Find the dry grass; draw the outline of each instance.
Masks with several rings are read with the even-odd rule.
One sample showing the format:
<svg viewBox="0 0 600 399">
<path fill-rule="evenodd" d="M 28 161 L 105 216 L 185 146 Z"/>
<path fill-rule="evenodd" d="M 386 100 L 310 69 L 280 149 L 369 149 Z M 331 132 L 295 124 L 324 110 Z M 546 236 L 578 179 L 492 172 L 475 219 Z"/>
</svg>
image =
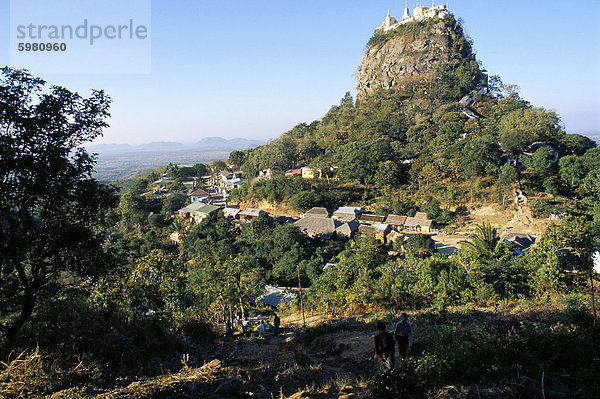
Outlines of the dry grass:
<svg viewBox="0 0 600 399">
<path fill-rule="evenodd" d="M 44 369 L 42 357 L 39 352 L 39 347 L 32 351 L 24 351 L 12 359 L 12 352 L 6 362 L 0 362 L 2 369 L 0 372 L 0 397 L 8 399 L 29 397 L 33 394 L 40 391 L 40 388 L 49 387 L 51 384 L 51 379 Z"/>
</svg>

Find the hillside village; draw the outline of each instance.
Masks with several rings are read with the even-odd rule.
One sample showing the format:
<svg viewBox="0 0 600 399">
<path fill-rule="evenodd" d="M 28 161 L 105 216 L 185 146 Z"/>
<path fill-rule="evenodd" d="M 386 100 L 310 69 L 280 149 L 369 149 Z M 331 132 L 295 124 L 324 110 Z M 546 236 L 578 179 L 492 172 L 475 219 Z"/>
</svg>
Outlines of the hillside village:
<svg viewBox="0 0 600 399">
<path fill-rule="evenodd" d="M 189 203 L 175 212 L 172 217 L 181 219 L 188 225 L 188 229 L 211 215 L 220 214 L 239 229 L 263 215 L 269 215 L 281 223 L 293 223 L 303 234 L 312 239 L 329 240 L 333 239 L 346 240 L 358 236 L 372 236 L 390 247 L 391 254 L 398 254 L 391 248 L 402 248 L 400 243 L 417 234 L 423 234 L 432 238 L 438 252 L 448 255 L 459 249 L 461 241 L 467 238 L 470 233 L 468 225 L 465 231 L 452 234 L 447 233 L 447 225 L 438 223 L 429 218 L 426 212 L 417 211 L 412 216 L 392 214 L 378 215 L 359 206 L 342 206 L 335 210 L 329 210 L 324 207 L 314 207 L 299 215 L 295 213 L 285 214 L 281 212 L 271 215 L 269 209 L 247 208 L 232 205 L 228 198 L 231 190 L 239 188 L 247 182 L 242 171 L 221 171 L 215 174 L 198 177 L 186 177 L 179 180 L 185 188 Z M 528 231 L 520 232 L 508 227 L 504 231 L 503 238 L 507 244 L 516 244 L 515 253 L 524 254 L 536 240 L 536 235 Z M 170 195 L 168 186 L 176 181 L 165 175 L 153 182 L 154 190 L 141 195 L 145 200 L 162 201 Z M 313 179 L 321 175 L 321 170 L 303 166 L 286 171 L 285 177 L 289 179 Z M 275 178 L 275 174 L 269 170 L 264 170 L 255 180 Z M 174 231 L 169 238 L 179 245 L 179 231 Z M 526 197 L 518 194 L 514 199 L 516 204 L 526 201 Z M 548 219 L 559 220 L 566 215 L 553 215 Z M 473 224 L 483 220 L 475 217 Z"/>
</svg>

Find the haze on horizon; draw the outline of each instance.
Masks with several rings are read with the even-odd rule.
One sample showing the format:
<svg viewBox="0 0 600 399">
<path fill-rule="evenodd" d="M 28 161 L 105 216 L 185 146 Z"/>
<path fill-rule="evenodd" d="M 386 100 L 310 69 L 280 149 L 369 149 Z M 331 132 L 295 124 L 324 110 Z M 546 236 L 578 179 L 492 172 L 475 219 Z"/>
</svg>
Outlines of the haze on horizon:
<svg viewBox="0 0 600 399">
<path fill-rule="evenodd" d="M 310 122 L 323 116 L 331 105 L 337 104 L 347 90 L 356 96 L 356 71 L 364 53 L 366 42 L 380 24 L 389 8 L 392 15 L 401 16 L 405 2 L 376 0 L 368 3 L 352 0 L 274 2 L 270 1 L 251 2 L 243 1 L 215 2 L 184 0 L 153 0 L 152 5 L 152 73 L 143 75 L 42 75 L 31 69 L 32 74 L 86 95 L 91 88 L 104 89 L 112 98 L 110 126 L 95 144 L 113 143 L 136 144 L 165 141 L 196 142 L 205 137 L 218 136 L 228 138 L 267 139 L 276 137 L 301 122 Z M 572 4 L 561 1 L 499 1 L 453 0 L 448 5 L 455 18 L 464 20 L 463 27 L 473 40 L 478 59 L 490 75 L 500 75 L 504 82 L 520 85 L 522 97 L 536 106 L 557 110 L 568 132 L 600 137 L 600 78 L 600 32 L 599 28 L 600 1 L 584 0 Z M 0 35 L 5 44 L 0 64 L 8 64 L 9 24 L 2 24 Z M 7 20 L 10 16 L 10 2 L 2 2 L 0 12 Z"/>
</svg>

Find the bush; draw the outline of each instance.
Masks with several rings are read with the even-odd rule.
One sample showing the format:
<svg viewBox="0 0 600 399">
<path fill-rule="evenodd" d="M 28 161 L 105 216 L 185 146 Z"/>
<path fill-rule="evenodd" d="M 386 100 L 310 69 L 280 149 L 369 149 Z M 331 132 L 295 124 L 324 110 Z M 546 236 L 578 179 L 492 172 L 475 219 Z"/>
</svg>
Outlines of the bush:
<svg viewBox="0 0 600 399">
<path fill-rule="evenodd" d="M 435 243 L 431 237 L 427 235 L 421 234 L 417 234 L 410 237 L 404 242 L 404 246 L 408 251 L 412 251 L 416 252 L 421 256 L 427 257 L 432 255 L 436 252 Z"/>
<path fill-rule="evenodd" d="M 590 330 L 576 324 L 559 313 L 545 312 L 530 312 L 518 317 L 500 317 L 496 314 L 484 312 L 470 312 L 466 318 L 454 313 L 449 314 L 450 323 L 435 320 L 426 313 L 414 317 L 415 337 L 414 353 L 419 357 L 409 359 L 390 373 L 376 376 L 369 382 L 368 397 L 375 398 L 419 397 L 538 397 L 542 375 L 547 397 L 576 397 L 589 398 L 598 397 L 600 390 L 596 375 L 600 368 L 593 361 L 593 355 L 589 348 Z"/>
<path fill-rule="evenodd" d="M 318 197 L 316 193 L 311 191 L 301 191 L 291 197 L 290 202 L 290 206 L 295 210 L 299 212 L 306 211 L 314 206 L 318 201 Z"/>
</svg>

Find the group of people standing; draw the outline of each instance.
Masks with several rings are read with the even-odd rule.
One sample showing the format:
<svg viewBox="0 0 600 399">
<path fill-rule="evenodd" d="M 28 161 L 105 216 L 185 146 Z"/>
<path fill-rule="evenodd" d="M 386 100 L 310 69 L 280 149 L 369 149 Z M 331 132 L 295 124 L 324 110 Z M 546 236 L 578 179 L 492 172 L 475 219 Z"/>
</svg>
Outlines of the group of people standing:
<svg viewBox="0 0 600 399">
<path fill-rule="evenodd" d="M 408 315 L 403 313 L 400 320 L 395 324 L 394 333 L 389 333 L 384 322 L 378 322 L 377 327 L 378 333 L 375 337 L 375 359 L 380 360 L 386 369 L 392 369 L 395 365 L 395 346 L 398 345 L 398 354 L 403 360 L 411 353 L 413 342 L 413 330 L 412 326 L 408 321 Z"/>
<path fill-rule="evenodd" d="M 266 331 L 272 329 L 274 335 L 276 338 L 279 334 L 280 324 L 280 317 L 274 312 L 273 322 L 273 326 L 269 325 L 262 319 L 258 327 L 259 335 L 262 337 L 266 335 Z M 236 312 L 236 317 L 235 321 L 241 328 L 242 332 L 241 337 L 250 337 L 251 333 L 249 330 L 250 323 L 247 317 L 240 317 Z M 233 325 L 231 320 L 227 320 L 225 324 L 225 330 L 226 328 L 225 336 L 233 336 Z"/>
</svg>

